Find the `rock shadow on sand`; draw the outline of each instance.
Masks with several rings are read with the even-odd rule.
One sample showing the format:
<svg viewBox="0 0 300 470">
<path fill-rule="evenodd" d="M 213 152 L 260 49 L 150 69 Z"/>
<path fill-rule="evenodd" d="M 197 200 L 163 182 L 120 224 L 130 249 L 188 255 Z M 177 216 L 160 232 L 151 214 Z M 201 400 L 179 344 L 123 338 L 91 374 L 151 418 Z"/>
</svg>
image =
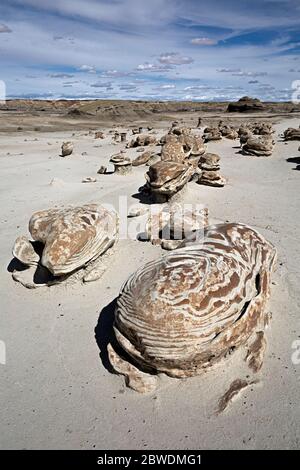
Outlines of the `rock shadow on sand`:
<svg viewBox="0 0 300 470">
<path fill-rule="evenodd" d="M 296 167 L 293 168 L 293 170 L 299 170 L 300 172 L 300 156 L 295 156 L 297 157 L 290 157 L 285 160 L 289 163 L 293 163 L 296 164 Z"/>
</svg>

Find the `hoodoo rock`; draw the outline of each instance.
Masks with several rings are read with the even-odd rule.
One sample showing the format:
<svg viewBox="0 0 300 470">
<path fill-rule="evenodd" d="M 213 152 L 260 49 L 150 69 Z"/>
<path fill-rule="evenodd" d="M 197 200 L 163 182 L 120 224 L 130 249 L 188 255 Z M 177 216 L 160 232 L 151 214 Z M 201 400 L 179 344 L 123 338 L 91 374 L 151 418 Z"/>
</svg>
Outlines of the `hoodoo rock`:
<svg viewBox="0 0 300 470">
<path fill-rule="evenodd" d="M 145 175 L 148 187 L 159 203 L 163 199 L 167 200 L 184 187 L 184 186 L 190 179 L 194 171 L 193 167 L 190 165 L 167 161 L 160 161 L 150 166 L 148 171 Z"/>
<path fill-rule="evenodd" d="M 226 183 L 226 179 L 219 174 L 220 166 L 220 159 L 219 155 L 211 153 L 207 153 L 200 157 L 199 166 L 201 170 L 197 183 L 217 187 L 223 187 Z"/>
</svg>

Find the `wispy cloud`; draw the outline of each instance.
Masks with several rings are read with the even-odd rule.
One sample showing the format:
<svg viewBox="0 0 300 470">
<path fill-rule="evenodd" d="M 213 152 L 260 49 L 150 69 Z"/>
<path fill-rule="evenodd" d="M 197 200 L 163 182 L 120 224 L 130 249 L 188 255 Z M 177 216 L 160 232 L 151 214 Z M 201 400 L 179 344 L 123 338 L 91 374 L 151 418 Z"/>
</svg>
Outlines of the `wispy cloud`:
<svg viewBox="0 0 300 470">
<path fill-rule="evenodd" d="M 4 33 L 1 38 L 1 79 L 6 81 L 9 96 L 67 96 L 82 97 L 101 96 L 126 98 L 130 97 L 156 99 L 188 99 L 233 99 L 244 94 L 254 94 L 263 99 L 274 95 L 281 99 L 286 96 L 293 80 L 299 78 L 299 59 L 300 5 L 299 0 L 252 0 L 251 5 L 243 0 L 211 0 L 205 3 L 194 0 L 153 0 L 149 2 L 132 0 L 0 0 L 0 33 Z M 270 87 L 259 86 L 258 77 L 264 77 Z M 75 79 L 73 83 L 64 80 L 71 77 Z"/>
<path fill-rule="evenodd" d="M 200 37 L 202 38 L 195 38 L 191 39 L 190 43 L 194 45 L 205 46 L 209 46 L 216 45 L 218 42 L 218 40 L 205 37 Z"/>
<path fill-rule="evenodd" d="M 86 64 L 79 66 L 79 71 L 91 73 L 96 73 L 96 69 L 95 67 L 90 65 L 84 65 Z"/>
<path fill-rule="evenodd" d="M 192 64 L 194 61 L 192 58 L 187 56 L 183 56 L 179 53 L 175 52 L 166 52 L 168 53 L 163 53 L 159 56 L 158 60 L 161 64 L 174 65 Z"/>
<path fill-rule="evenodd" d="M 0 33 L 11 33 L 12 31 L 8 26 L 4 24 L 0 24 Z"/>
</svg>

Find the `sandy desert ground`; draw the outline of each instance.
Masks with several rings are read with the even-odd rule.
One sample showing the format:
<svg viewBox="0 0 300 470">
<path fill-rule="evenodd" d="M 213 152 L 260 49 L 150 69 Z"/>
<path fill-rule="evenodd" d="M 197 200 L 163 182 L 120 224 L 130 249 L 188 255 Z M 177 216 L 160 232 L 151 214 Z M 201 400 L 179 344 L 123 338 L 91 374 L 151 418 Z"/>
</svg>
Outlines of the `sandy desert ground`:
<svg viewBox="0 0 300 470">
<path fill-rule="evenodd" d="M 300 448 L 299 407 L 300 366 L 292 363 L 292 342 L 300 338 L 299 317 L 300 250 L 299 243 L 299 184 L 300 172 L 286 159 L 299 156 L 299 142 L 283 142 L 278 135 L 288 127 L 299 127 L 299 117 L 274 117 L 276 146 L 270 158 L 257 158 L 238 154 L 237 142 L 226 140 L 208 143 L 208 150 L 220 154 L 222 174 L 228 178 L 228 183 L 223 189 L 189 183 L 184 202 L 206 203 L 213 219 L 246 223 L 256 228 L 278 248 L 278 267 L 273 279 L 271 299 L 268 307 L 273 318 L 267 333 L 268 347 L 263 367 L 258 374 L 259 383 L 244 390 L 223 414 L 215 415 L 218 400 L 234 379 L 252 376 L 243 360 L 243 352 L 239 350 L 223 363 L 201 376 L 183 380 L 161 377 L 158 390 L 152 394 L 141 395 L 125 387 L 123 377 L 110 373 L 102 362 L 98 343 L 105 342 L 106 327 L 111 321 L 112 304 L 127 276 L 143 263 L 162 255 L 159 247 L 133 240 L 120 240 L 108 259 L 106 271 L 101 280 L 90 284 L 70 283 L 30 290 L 13 281 L 11 275 L 12 245 L 18 235 L 27 234 L 28 220 L 34 211 L 55 206 L 90 202 L 113 203 L 117 209 L 119 195 L 127 195 L 129 204 L 139 202 L 133 196 L 144 182 L 145 166 L 134 168 L 132 175 L 97 174 L 98 168 L 108 162 L 110 156 L 122 148 L 121 144 L 111 145 L 111 137 L 99 141 L 87 133 L 88 123 L 69 121 L 65 128 L 62 123 L 55 129 L 34 131 L 25 125 L 17 132 L 3 132 L 9 124 L 18 120 L 5 115 L 1 116 L 0 149 L 1 186 L 0 279 L 1 298 L 0 339 L 6 343 L 6 365 L 0 365 L 1 382 L 0 447 L 8 449 L 171 449 L 241 449 Z M 65 140 L 73 140 L 75 148 L 74 154 L 65 158 L 59 157 L 61 143 Z M 171 121 L 161 119 L 153 125 L 160 136 L 164 134 Z M 84 184 L 80 181 L 87 176 L 97 177 L 96 183 Z M 127 129 L 128 123 L 117 122 L 117 130 Z M 181 115 L 188 123 L 197 117 Z M 135 149 L 129 149 L 128 156 L 138 155 Z M 99 128 L 107 135 L 108 129 L 102 124 Z"/>
</svg>

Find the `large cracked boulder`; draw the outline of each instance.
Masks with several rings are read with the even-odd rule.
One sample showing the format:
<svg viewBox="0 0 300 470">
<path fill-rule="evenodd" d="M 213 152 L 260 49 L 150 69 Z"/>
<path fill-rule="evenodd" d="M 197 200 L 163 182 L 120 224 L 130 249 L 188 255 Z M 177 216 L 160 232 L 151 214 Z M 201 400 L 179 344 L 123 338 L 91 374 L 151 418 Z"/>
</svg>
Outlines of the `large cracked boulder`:
<svg viewBox="0 0 300 470">
<path fill-rule="evenodd" d="M 157 374 L 162 372 L 172 377 L 183 378 L 198 375 L 223 359 L 243 345 L 247 345 L 259 331 L 263 337 L 266 320 L 266 306 L 270 293 L 271 274 L 276 260 L 276 251 L 272 244 L 255 230 L 248 226 L 236 223 L 228 223 L 205 227 L 200 236 L 197 231 L 186 238 L 178 249 L 139 268 L 125 283 L 118 298 L 115 312 L 114 329 L 117 349 L 113 343 L 108 346 L 109 359 L 114 369 L 126 377 L 127 385 L 140 392 L 148 392 L 154 390 L 157 385 Z M 117 352 L 123 350 L 125 354 L 123 359 Z"/>
</svg>

